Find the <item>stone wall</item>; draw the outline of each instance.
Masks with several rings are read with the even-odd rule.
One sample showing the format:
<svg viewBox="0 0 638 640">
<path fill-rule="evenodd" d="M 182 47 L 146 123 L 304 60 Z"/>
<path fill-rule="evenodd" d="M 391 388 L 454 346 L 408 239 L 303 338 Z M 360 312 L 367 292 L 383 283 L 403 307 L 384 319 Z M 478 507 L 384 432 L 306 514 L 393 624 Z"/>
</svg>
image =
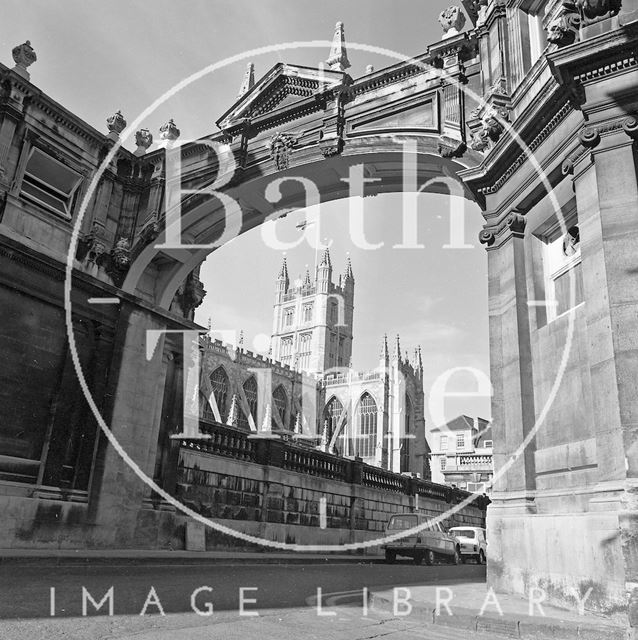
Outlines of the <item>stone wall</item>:
<svg viewBox="0 0 638 640">
<path fill-rule="evenodd" d="M 414 510 L 437 517 L 469 494 L 421 480 L 395 474 L 370 466 L 277 440 L 249 439 L 247 433 L 234 432 L 230 441 L 231 430 L 220 425 L 215 428 L 217 435 L 209 445 L 183 441 L 178 453 L 179 459 L 174 494 L 180 502 L 193 511 L 241 534 L 247 534 L 269 542 L 303 545 L 343 544 L 377 540 L 383 537 L 386 524 L 391 514 Z M 160 500 L 149 500 L 139 517 L 136 538 L 137 545 L 152 538 L 157 547 L 207 549 L 254 547 L 254 543 L 206 527 L 204 544 L 204 525 L 171 510 Z M 466 525 L 485 526 L 485 500 L 481 497 L 479 506 L 471 504 L 444 521 L 444 526 Z M 321 528 L 320 505 L 322 499 L 326 500 L 326 526 Z M 188 545 L 191 535 L 198 543 Z"/>
</svg>

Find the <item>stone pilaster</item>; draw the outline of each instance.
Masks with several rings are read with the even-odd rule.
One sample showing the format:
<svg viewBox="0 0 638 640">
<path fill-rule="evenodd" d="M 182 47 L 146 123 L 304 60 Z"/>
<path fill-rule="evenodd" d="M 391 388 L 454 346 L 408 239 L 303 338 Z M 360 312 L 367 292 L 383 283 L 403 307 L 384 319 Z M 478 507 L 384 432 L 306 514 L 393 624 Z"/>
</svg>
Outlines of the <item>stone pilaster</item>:
<svg viewBox="0 0 638 640">
<path fill-rule="evenodd" d="M 151 360 L 146 359 L 147 331 L 166 328 L 161 319 L 144 310 L 123 306 L 115 339 L 112 373 L 108 392 L 112 394 L 112 405 L 107 411 L 106 422 L 120 446 L 144 474 L 152 478 L 158 439 L 166 369 L 162 356 L 165 340 L 161 336 Z M 148 491 L 146 484 L 140 479 L 110 442 L 104 442 L 97 464 L 98 474 L 93 491 L 94 500 L 92 507 L 97 535 L 108 538 L 96 540 L 101 546 L 128 547 L 133 539 L 138 514 Z"/>
</svg>

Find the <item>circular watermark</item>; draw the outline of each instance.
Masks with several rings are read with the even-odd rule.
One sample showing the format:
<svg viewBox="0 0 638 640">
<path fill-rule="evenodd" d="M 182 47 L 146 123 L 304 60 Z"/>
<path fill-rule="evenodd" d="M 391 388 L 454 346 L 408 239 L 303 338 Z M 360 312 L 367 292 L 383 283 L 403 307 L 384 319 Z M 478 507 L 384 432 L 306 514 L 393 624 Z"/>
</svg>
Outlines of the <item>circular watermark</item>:
<svg viewBox="0 0 638 640">
<path fill-rule="evenodd" d="M 184 514 L 206 526 L 249 543 L 298 552 L 328 552 L 357 550 L 386 544 L 417 533 L 427 527 L 444 521 L 462 510 L 478 498 L 473 494 L 419 526 L 375 539 L 341 544 L 301 544 L 281 542 L 247 534 L 203 516 L 182 503 L 154 482 L 120 444 L 112 430 L 105 422 L 88 387 L 78 355 L 72 320 L 71 289 L 75 255 L 82 221 L 102 175 L 115 157 L 121 145 L 158 106 L 192 83 L 229 65 L 264 54 L 295 49 L 330 48 L 332 41 L 315 41 L 286 43 L 258 48 L 227 58 L 204 68 L 178 83 L 157 99 L 126 128 L 107 154 L 89 185 L 79 209 L 72 232 L 66 267 L 66 276 L 64 288 L 65 317 L 71 355 L 78 379 L 88 404 L 100 427 L 111 445 L 140 480 L 154 492 Z M 569 313 L 567 336 L 555 380 L 534 424 L 516 450 L 494 475 L 493 484 L 506 473 L 521 456 L 545 420 L 557 394 L 566 368 L 574 333 L 574 315 Z M 548 179 L 534 154 L 511 125 L 501 114 L 496 113 L 492 116 L 500 125 L 506 134 L 515 140 L 537 173 L 549 196 L 563 233 L 567 234 L 567 228 L 558 202 Z M 353 50 L 382 55 L 399 62 L 408 62 L 427 72 L 433 72 L 433 66 L 391 50 L 371 45 L 349 42 L 348 47 Z M 439 75 L 481 104 L 482 98 L 441 69 L 436 69 Z M 575 298 L 574 274 L 570 270 L 570 301 L 573 305 Z"/>
</svg>

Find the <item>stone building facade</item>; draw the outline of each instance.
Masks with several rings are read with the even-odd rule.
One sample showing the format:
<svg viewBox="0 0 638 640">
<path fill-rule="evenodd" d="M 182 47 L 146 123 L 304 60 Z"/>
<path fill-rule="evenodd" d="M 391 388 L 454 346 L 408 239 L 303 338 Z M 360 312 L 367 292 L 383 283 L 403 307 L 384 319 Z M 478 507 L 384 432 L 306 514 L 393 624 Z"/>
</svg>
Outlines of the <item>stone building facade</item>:
<svg viewBox="0 0 638 640">
<path fill-rule="evenodd" d="M 492 432 L 489 422 L 481 418 L 472 418 L 462 415 L 441 426 L 430 429 L 428 433 L 430 446 L 431 476 L 434 482 L 444 484 L 480 494 L 491 494 L 494 473 Z"/>
<path fill-rule="evenodd" d="M 13 49 L 14 69 L 0 65 L 0 301 L 5 314 L 0 340 L 7 365 L 0 374 L 0 507 L 5 515 L 0 524 L 2 545 L 126 546 L 148 521 L 160 526 L 166 513 L 156 495 L 170 485 L 164 472 L 151 491 L 115 449 L 111 435 L 149 478 L 172 458 L 161 443 L 175 426 L 166 394 L 179 387 L 184 349 L 180 335 L 166 331 L 196 330 L 191 314 L 203 295 L 196 268 L 211 250 L 197 247 L 219 237 L 224 212 L 215 198 L 198 193 L 183 202 L 182 229 L 192 243 L 167 252 L 160 242 L 166 235 L 164 198 L 167 160 L 179 148 L 185 189 L 205 188 L 221 166 L 210 145 L 220 144 L 236 158 L 239 174 L 223 188 L 241 211 L 241 233 L 257 226 L 274 210 L 265 190 L 273 178 L 293 175 L 314 180 L 324 201 L 349 196 L 347 183 L 362 166 L 379 180 L 364 184 L 366 195 L 411 189 L 443 192 L 442 179 L 461 180 L 464 196 L 480 204 L 486 224 L 480 238 L 487 249 L 495 479 L 488 520 L 490 547 L 487 582 L 497 591 L 520 593 L 542 586 L 551 601 L 574 607 L 576 594 L 588 594 L 585 608 L 625 614 L 636 624 L 630 604 L 638 601 L 638 418 L 638 290 L 635 286 L 638 194 L 636 139 L 638 135 L 638 1 L 630 0 L 462 0 L 469 20 L 465 32 L 459 9 L 443 14 L 444 37 L 419 55 L 356 79 L 349 76 L 345 42 L 340 34 L 325 70 L 279 63 L 244 92 L 218 121 L 219 131 L 180 148 L 178 128 L 170 121 L 160 131 L 161 146 L 150 151 L 151 134 L 138 130 L 135 154 L 116 146 L 125 119 L 116 113 L 108 122 L 108 135 L 97 131 L 41 91 L 28 73 L 37 56 L 28 42 Z M 289 182 L 280 212 L 307 205 L 302 182 Z M 407 146 L 415 150 L 415 184 L 406 183 L 401 160 Z M 94 417 L 98 410 L 112 430 L 98 436 Z M 144 347 L 148 330 L 160 335 L 153 355 Z M 92 393 L 93 405 L 85 403 L 78 376 Z M 66 336 L 66 319 L 74 326 L 73 351 Z M 67 297 L 64 284 L 68 270 L 72 286 Z"/>
</svg>

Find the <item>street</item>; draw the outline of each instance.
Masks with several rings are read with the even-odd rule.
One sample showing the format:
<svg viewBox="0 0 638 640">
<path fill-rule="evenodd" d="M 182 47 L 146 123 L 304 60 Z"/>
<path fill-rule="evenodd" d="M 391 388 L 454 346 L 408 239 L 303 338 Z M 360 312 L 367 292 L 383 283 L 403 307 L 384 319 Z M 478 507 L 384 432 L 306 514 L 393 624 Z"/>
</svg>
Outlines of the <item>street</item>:
<svg viewBox="0 0 638 640">
<path fill-rule="evenodd" d="M 422 619 L 417 616 L 395 616 L 375 610 L 373 605 L 364 608 L 364 588 L 371 593 L 388 588 L 475 582 L 479 586 L 485 581 L 485 567 L 474 565 L 452 566 L 448 565 L 416 566 L 406 561 L 391 565 L 365 561 L 349 564 L 243 564 L 219 563 L 204 565 L 166 565 L 94 564 L 90 566 L 67 565 L 53 566 L 8 564 L 0 567 L 0 640 L 11 640 L 36 637 L 49 639 L 102 638 L 161 640 L 172 638 L 177 630 L 187 639 L 245 637 L 371 638 L 382 634 L 387 637 L 450 638 L 467 638 L 469 633 L 460 629 L 424 629 Z M 321 591 L 321 601 L 318 605 L 318 587 Z"/>
</svg>

